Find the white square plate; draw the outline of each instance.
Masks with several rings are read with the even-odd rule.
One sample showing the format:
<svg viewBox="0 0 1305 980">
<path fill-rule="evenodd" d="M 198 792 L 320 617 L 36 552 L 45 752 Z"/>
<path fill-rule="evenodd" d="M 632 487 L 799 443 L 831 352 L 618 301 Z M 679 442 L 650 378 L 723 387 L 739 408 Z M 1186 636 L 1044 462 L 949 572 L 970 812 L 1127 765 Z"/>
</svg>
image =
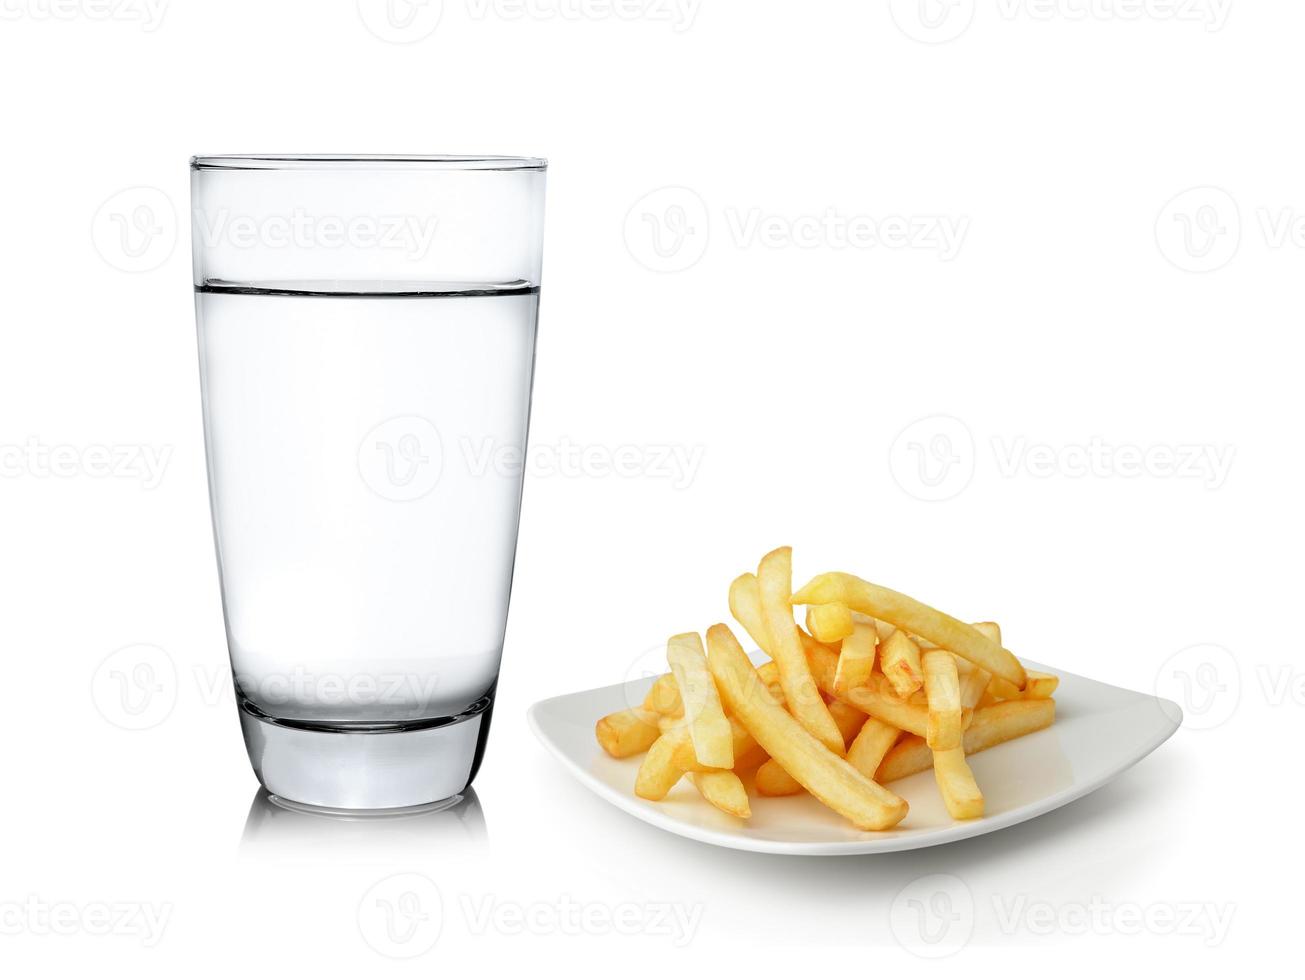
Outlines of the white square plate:
<svg viewBox="0 0 1305 980">
<path fill-rule="evenodd" d="M 748 786 L 753 812 L 750 820 L 735 819 L 706 804 L 687 780 L 681 780 L 663 802 L 649 802 L 634 796 L 633 787 L 642 756 L 621 760 L 609 758 L 596 743 L 593 729 L 599 717 L 640 703 L 652 682 L 648 679 L 560 696 L 534 704 L 527 715 L 537 737 L 581 782 L 610 803 L 652 825 L 695 840 L 726 847 L 770 853 L 814 855 L 868 854 L 926 847 L 984 834 L 1039 816 L 1090 793 L 1149 754 L 1171 736 L 1181 722 L 1182 712 L 1173 702 L 1026 662 L 1027 667 L 1058 673 L 1057 717 L 1053 727 L 994 747 L 971 757 L 972 768 L 987 803 L 984 818 L 956 822 L 946 812 L 930 770 L 890 784 L 910 805 L 910 813 L 895 829 L 883 832 L 861 832 L 808 795 L 779 798 L 760 797 Z"/>
</svg>

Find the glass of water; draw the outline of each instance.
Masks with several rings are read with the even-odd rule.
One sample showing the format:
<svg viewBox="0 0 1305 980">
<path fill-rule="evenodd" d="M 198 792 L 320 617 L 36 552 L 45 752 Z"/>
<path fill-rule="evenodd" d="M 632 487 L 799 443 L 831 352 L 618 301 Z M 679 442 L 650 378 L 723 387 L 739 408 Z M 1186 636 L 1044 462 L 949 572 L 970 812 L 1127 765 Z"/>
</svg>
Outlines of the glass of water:
<svg viewBox="0 0 1305 980">
<path fill-rule="evenodd" d="M 344 808 L 408 808 L 454 797 L 472 782 L 483 756 L 495 695 L 514 563 L 531 392 L 539 292 L 546 163 L 536 158 L 376 156 L 201 156 L 191 160 L 194 280 L 209 491 L 228 644 L 243 735 L 255 773 L 271 794 L 303 804 Z"/>
</svg>

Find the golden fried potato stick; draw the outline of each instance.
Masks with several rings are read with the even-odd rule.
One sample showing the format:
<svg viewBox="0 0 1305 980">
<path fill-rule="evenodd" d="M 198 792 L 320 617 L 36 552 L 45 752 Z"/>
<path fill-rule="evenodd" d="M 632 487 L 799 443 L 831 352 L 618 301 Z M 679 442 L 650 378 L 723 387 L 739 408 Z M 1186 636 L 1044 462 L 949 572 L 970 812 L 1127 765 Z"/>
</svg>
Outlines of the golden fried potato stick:
<svg viewBox="0 0 1305 980">
<path fill-rule="evenodd" d="M 966 759 L 964 751 L 959 745 L 950 749 L 932 750 L 935 778 L 947 809 L 953 820 L 974 819 L 983 816 L 985 801 Z"/>
<path fill-rule="evenodd" d="M 901 730 L 874 717 L 868 717 L 849 747 L 846 758 L 848 762 L 869 778 L 874 778 L 883 759 L 901 735 Z"/>
<path fill-rule="evenodd" d="M 779 765 L 824 804 L 849 819 L 860 830 L 884 830 L 896 825 L 908 811 L 907 803 L 855 769 L 816 738 L 784 710 L 770 694 L 730 630 L 720 623 L 707 630 L 708 663 L 725 705 Z"/>
<path fill-rule="evenodd" d="M 969 668 L 961 678 L 961 697 L 962 707 L 966 709 L 975 709 L 989 685 L 992 678 L 991 672 L 961 659 L 957 665 L 966 664 Z M 1001 645 L 1001 636 L 1000 627 L 995 623 L 989 622 L 973 623 L 976 629 L 997 644 Z"/>
<path fill-rule="evenodd" d="M 930 747 L 936 751 L 959 748 L 961 743 L 961 697 L 955 656 L 944 650 L 930 650 L 923 654 L 924 684 L 928 707 L 926 739 Z"/>
<path fill-rule="evenodd" d="M 660 735 L 655 713 L 640 709 L 629 709 L 604 716 L 597 722 L 595 730 L 597 741 L 608 754 L 615 758 L 625 758 L 646 751 Z"/>
<path fill-rule="evenodd" d="M 683 713 L 683 706 L 679 696 L 679 690 L 672 674 L 668 673 L 657 677 L 642 704 L 643 708 L 663 715 Z"/>
<path fill-rule="evenodd" d="M 1002 699 L 1043 699 L 1051 697 L 1058 686 L 1058 676 L 1039 671 L 1027 670 L 1027 685 L 1022 691 L 1000 678 L 993 678 L 987 689 L 994 697 Z"/>
<path fill-rule="evenodd" d="M 836 728 L 811 674 L 792 615 L 789 591 L 791 584 L 791 549 L 779 549 L 763 557 L 757 577 L 741 576 L 730 586 L 730 611 L 762 650 L 776 663 L 787 709 L 810 731 L 833 751 L 843 751 Z"/>
<path fill-rule="evenodd" d="M 751 816 L 750 804 L 745 787 L 739 777 L 733 771 L 722 771 L 695 773 L 688 774 L 690 780 L 706 800 L 718 809 L 730 815 L 745 819 Z"/>
<path fill-rule="evenodd" d="M 964 734 L 962 745 L 966 755 L 972 755 L 998 744 L 1049 727 L 1055 718 L 1055 700 L 1021 700 L 996 703 L 976 710 L 971 724 Z M 875 776 L 879 783 L 889 782 L 930 769 L 933 764 L 933 754 L 922 737 L 906 736 L 886 755 Z"/>
<path fill-rule="evenodd" d="M 691 738 L 685 737 L 676 740 L 672 757 L 673 764 L 685 772 L 704 771 L 712 771 L 717 768 L 704 765 L 698 760 Z M 728 722 L 730 727 L 732 744 L 732 754 L 736 761 L 749 753 L 757 747 L 754 739 L 736 719 L 730 718 Z M 687 729 L 681 726 L 679 730 L 688 735 Z"/>
<path fill-rule="evenodd" d="M 868 716 L 865 712 L 844 701 L 833 699 L 828 702 L 828 707 L 845 745 L 851 741 L 861 729 Z"/>
<path fill-rule="evenodd" d="M 888 678 L 897 694 L 905 698 L 920 690 L 923 684 L 923 667 L 920 647 L 902 630 L 895 630 L 884 642 L 880 657 L 882 674 Z"/>
<path fill-rule="evenodd" d="M 686 771 L 676 764 L 674 758 L 678 744 L 683 743 L 692 746 L 687 728 L 680 727 L 659 736 L 650 747 L 641 764 L 636 777 L 635 792 L 638 797 L 654 801 L 662 801 Z"/>
<path fill-rule="evenodd" d="M 805 620 L 807 631 L 820 641 L 826 643 L 834 643 L 851 635 L 854 624 L 851 610 L 840 602 L 808 606 Z"/>
<path fill-rule="evenodd" d="M 725 716 L 712 678 L 707 666 L 706 657 L 701 638 L 696 632 L 674 635 L 668 640 L 667 656 L 684 708 L 684 714 L 697 759 L 702 765 L 722 769 L 731 769 L 734 763 L 731 728 Z"/>
<path fill-rule="evenodd" d="M 843 639 L 838 658 L 834 679 L 834 689 L 838 697 L 843 698 L 847 690 L 865 685 L 874 669 L 878 637 L 874 626 L 858 623 L 853 625 L 852 632 Z"/>
<path fill-rule="evenodd" d="M 954 653 L 1023 689 L 1026 680 L 1024 670 L 1015 656 L 971 626 L 905 595 L 847 574 L 834 572 L 819 575 L 790 598 L 794 603 L 807 605 L 841 601 L 854 610 L 891 623 L 899 628 L 919 635 L 937 646 Z"/>
<path fill-rule="evenodd" d="M 772 757 L 758 768 L 754 778 L 754 785 L 761 796 L 776 797 L 794 795 L 805 792 L 803 786 L 783 769 Z"/>
</svg>

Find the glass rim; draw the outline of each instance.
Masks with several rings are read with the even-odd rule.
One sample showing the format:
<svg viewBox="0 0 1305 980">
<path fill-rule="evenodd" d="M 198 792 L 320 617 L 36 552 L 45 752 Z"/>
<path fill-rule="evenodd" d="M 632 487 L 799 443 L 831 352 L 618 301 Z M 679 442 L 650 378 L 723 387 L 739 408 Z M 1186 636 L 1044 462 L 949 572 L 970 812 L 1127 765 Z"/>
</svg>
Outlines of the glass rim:
<svg viewBox="0 0 1305 980">
<path fill-rule="evenodd" d="M 308 171 L 386 170 L 393 169 L 447 171 L 508 171 L 547 170 L 546 158 L 502 155 L 426 155 L 395 154 L 220 154 L 191 156 L 191 170 Z"/>
</svg>

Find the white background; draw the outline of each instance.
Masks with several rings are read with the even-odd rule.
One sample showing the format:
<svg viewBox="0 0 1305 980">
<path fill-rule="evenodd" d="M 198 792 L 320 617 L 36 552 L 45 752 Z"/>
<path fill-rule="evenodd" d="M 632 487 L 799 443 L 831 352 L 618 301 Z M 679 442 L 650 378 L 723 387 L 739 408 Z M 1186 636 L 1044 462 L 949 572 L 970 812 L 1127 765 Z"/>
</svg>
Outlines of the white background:
<svg viewBox="0 0 1305 980">
<path fill-rule="evenodd" d="M 1299 51 L 1305 11 L 1288 3 L 964 0 L 867 4 L 691 1 L 686 5 L 450 0 L 418 9 L 408 30 L 390 25 L 381 2 L 170 2 L 147 24 L 129 0 L 2 0 L 3 153 L 0 186 L 0 639 L 4 668 L 0 959 L 8 976 L 75 970 L 109 976 L 431 974 L 563 962 L 662 975 L 687 948 L 703 970 L 761 956 L 777 968 L 918 969 L 891 926 L 894 898 L 924 874 L 954 874 L 974 898 L 974 937 L 951 963 L 1020 965 L 1079 976 L 1109 963 L 1244 972 L 1289 952 L 1296 911 L 1301 686 L 1300 603 L 1299 282 L 1305 255 Z M 474 807 L 400 826 L 273 820 L 259 808 L 231 702 L 205 485 L 188 250 L 188 157 L 195 152 L 521 152 L 550 158 L 545 275 L 532 436 L 540 460 L 528 480 L 499 705 Z M 576 787 L 528 733 L 525 708 L 544 696 L 611 683 L 669 634 L 725 620 L 727 582 L 783 542 L 795 546 L 795 577 L 846 567 L 969 618 L 997 618 L 1013 650 L 1091 677 L 1185 701 L 1187 725 L 1151 758 L 1094 796 L 1030 824 L 957 845 L 878 858 L 801 860 L 712 850 L 639 824 Z M 415 946 L 385 946 L 358 917 L 368 889 L 394 874 L 426 875 L 429 916 Z M 140 659 L 139 644 L 158 646 L 150 728 L 127 730 L 105 671 Z M 160 479 L 104 473 L 96 446 L 166 460 Z M 166 918 L 158 934 L 99 922 L 102 905 Z M 122 252 L 111 216 L 138 217 L 149 235 Z M 645 934 L 619 935 L 602 924 L 628 902 Z M 549 466 L 570 445 L 590 450 L 581 472 Z M 678 937 L 657 927 L 666 908 L 696 923 Z M 692 472 L 660 464 L 663 446 L 700 460 Z M 621 446 L 636 447 L 634 473 L 604 469 Z M 813 961 L 808 945 L 879 947 Z M 955 249 L 939 248 L 938 229 L 964 229 Z M 557 913 L 569 904 L 585 911 L 579 931 Z"/>
</svg>

